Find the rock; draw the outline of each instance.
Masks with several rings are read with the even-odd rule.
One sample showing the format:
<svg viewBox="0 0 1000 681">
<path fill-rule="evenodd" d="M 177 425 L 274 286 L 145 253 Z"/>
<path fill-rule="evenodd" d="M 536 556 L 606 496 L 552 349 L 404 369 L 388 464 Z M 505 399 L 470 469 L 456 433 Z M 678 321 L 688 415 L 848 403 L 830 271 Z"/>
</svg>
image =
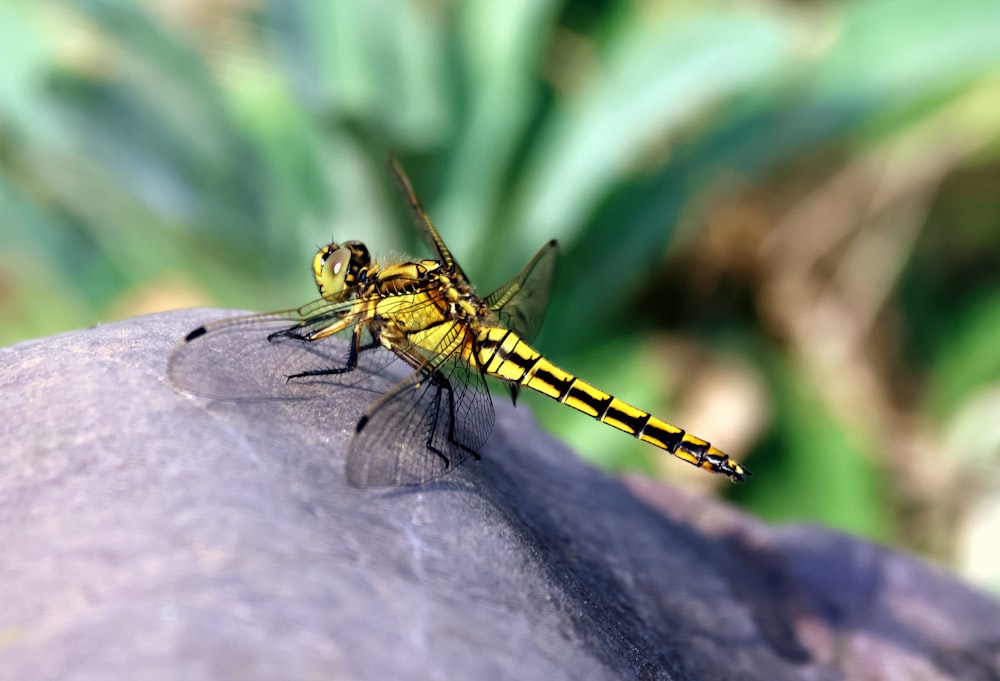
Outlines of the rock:
<svg viewBox="0 0 1000 681">
<path fill-rule="evenodd" d="M 220 312 L 184 311 L 137 318 L 0 349 L 0 680 L 207 679 L 1000 679 L 1000 606 L 945 574 L 889 550 L 816 527 L 769 527 L 712 500 L 638 478 L 614 479 L 587 466 L 533 424 L 527 411 L 496 398 L 497 426 L 482 455 L 436 483 L 388 490 L 355 490 L 342 477 L 346 447 L 360 413 L 375 396 L 364 384 L 324 392 L 289 386 L 288 400 L 212 401 L 177 391 L 165 378 L 166 358 L 177 339 Z M 264 370 L 247 357 L 248 380 Z M 763 461 L 756 475 L 776 475 Z"/>
</svg>

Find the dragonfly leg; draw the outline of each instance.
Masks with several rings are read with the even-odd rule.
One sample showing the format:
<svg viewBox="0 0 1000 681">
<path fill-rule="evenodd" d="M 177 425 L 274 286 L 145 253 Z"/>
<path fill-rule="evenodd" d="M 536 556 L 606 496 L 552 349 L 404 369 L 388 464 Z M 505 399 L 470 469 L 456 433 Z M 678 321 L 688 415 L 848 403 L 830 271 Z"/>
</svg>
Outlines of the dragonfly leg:
<svg viewBox="0 0 1000 681">
<path fill-rule="evenodd" d="M 478 452 L 466 446 L 456 438 L 455 427 L 455 404 L 453 388 L 449 380 L 436 374 L 429 378 L 436 387 L 432 417 L 429 426 L 425 446 L 441 458 L 447 470 L 454 469 L 455 463 L 434 444 L 434 438 L 439 426 L 439 419 L 442 407 L 441 392 L 447 392 L 448 426 L 447 440 L 450 445 L 463 449 L 477 460 L 481 458 Z M 459 460 L 466 458 L 462 456 Z"/>
<path fill-rule="evenodd" d="M 369 343 L 362 345 L 361 340 L 362 327 L 359 325 L 355 327 L 349 347 L 348 356 L 344 366 L 322 369 L 309 370 L 286 376 L 286 382 L 296 378 L 331 375 L 337 375 L 352 372 L 357 366 L 358 357 L 361 352 L 375 348 L 379 346 L 378 341 L 373 339 Z M 305 338 L 291 333 L 279 332 L 280 335 L 296 338 Z"/>
<path fill-rule="evenodd" d="M 468 447 L 457 439 L 455 429 L 456 420 L 455 416 L 456 412 L 454 394 L 450 384 L 446 379 L 442 379 L 447 386 L 448 403 L 448 407 L 451 418 L 449 420 L 449 428 L 448 439 L 450 443 L 463 449 L 471 454 L 476 461 L 482 460 L 480 454 L 476 451 Z"/>
<path fill-rule="evenodd" d="M 452 466 L 450 459 L 437 447 L 434 444 L 434 437 L 438 428 L 438 422 L 441 405 L 441 391 L 445 389 L 441 384 L 441 382 L 432 378 L 433 382 L 439 387 L 435 390 L 434 403 L 432 413 L 432 417 L 429 423 L 425 447 L 441 458 L 446 470 L 450 470 Z"/>
</svg>

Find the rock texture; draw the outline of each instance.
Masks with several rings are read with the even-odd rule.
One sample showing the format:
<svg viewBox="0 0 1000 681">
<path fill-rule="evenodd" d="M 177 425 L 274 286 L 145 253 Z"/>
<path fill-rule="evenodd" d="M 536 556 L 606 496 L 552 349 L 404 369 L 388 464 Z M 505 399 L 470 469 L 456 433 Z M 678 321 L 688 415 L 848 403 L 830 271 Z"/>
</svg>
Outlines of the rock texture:
<svg viewBox="0 0 1000 681">
<path fill-rule="evenodd" d="M 637 478 L 613 479 L 588 467 L 535 427 L 527 412 L 496 399 L 497 428 L 478 461 L 426 487 L 374 491 L 349 488 L 341 473 L 346 444 L 358 415 L 374 395 L 361 387 L 264 402 L 212 402 L 176 391 L 163 377 L 169 350 L 187 331 L 221 312 L 185 311 L 140 318 L 19 344 L 0 351 L 0 680 L 237 679 L 1000 679 L 1000 605 L 926 565 L 870 544 L 814 527 L 768 527 L 715 502 Z"/>
</svg>

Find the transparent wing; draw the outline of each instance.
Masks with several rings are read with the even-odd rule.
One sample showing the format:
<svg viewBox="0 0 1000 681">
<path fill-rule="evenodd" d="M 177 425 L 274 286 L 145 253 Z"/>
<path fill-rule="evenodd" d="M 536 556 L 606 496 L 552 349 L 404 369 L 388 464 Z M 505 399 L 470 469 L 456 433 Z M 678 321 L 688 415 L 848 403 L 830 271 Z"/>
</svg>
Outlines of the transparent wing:
<svg viewBox="0 0 1000 681">
<path fill-rule="evenodd" d="M 456 353 L 449 357 L 439 356 L 388 391 L 362 417 L 349 447 L 346 466 L 347 480 L 358 487 L 379 487 L 420 484 L 446 474 L 477 453 L 491 435 L 495 419 L 492 402 L 482 372 Z"/>
<path fill-rule="evenodd" d="M 486 301 L 490 308 L 497 312 L 503 325 L 528 342 L 534 341 L 545 315 L 555 274 L 556 258 L 558 248 L 555 239 L 543 245 L 517 276 L 497 289 L 487 297 Z"/>
<path fill-rule="evenodd" d="M 399 189 L 406 200 L 415 224 L 429 246 L 445 266 L 455 272 L 468 281 L 463 270 L 455 260 L 421 205 L 403 168 L 395 157 L 389 156 L 388 161 L 391 171 Z"/>
<path fill-rule="evenodd" d="M 290 384 L 325 384 L 354 385 L 392 362 L 395 356 L 373 344 L 370 334 L 363 328 L 355 330 L 354 318 L 358 316 L 357 301 L 334 303 L 321 299 L 295 309 L 231 318 L 207 324 L 192 331 L 173 350 L 168 361 L 167 377 L 178 388 L 197 395 L 231 401 L 301 396 L 301 390 L 290 390 Z M 355 358 L 358 371 L 345 371 L 351 359 L 352 344 L 355 350 L 372 349 L 372 352 L 358 352 Z M 310 376 L 289 380 L 289 376 L 314 371 L 341 372 L 322 376 Z M 316 340 L 310 340 L 336 326 L 345 326 L 342 332 Z"/>
</svg>

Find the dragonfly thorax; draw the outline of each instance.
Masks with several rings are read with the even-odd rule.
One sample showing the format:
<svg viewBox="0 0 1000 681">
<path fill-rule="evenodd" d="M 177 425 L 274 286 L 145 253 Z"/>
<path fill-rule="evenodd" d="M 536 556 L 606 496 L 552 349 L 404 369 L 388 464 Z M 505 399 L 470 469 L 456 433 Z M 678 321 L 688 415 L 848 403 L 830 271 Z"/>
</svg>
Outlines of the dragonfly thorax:
<svg viewBox="0 0 1000 681">
<path fill-rule="evenodd" d="M 443 273 L 438 276 L 443 296 L 448 305 L 449 313 L 457 318 L 470 319 L 484 318 L 488 314 L 488 310 L 484 303 L 475 293 L 474 289 L 463 277 L 453 273 Z"/>
<path fill-rule="evenodd" d="M 321 295 L 327 299 L 335 299 L 343 297 L 344 292 L 365 282 L 371 262 L 370 252 L 362 242 L 352 240 L 339 245 L 331 243 L 321 248 L 314 257 L 313 266 L 314 277 Z"/>
<path fill-rule="evenodd" d="M 489 310 L 463 275 L 449 268 L 439 260 L 428 260 L 394 263 L 379 267 L 373 266 L 367 274 L 367 283 L 372 286 L 364 292 L 359 292 L 360 296 L 380 299 L 386 302 L 380 309 L 394 319 L 398 316 L 388 310 L 403 310 L 406 316 L 419 317 L 417 310 L 422 308 L 425 314 L 431 306 L 439 310 L 433 314 L 440 320 L 479 319 L 488 315 Z M 396 318 L 395 322 L 402 327 L 410 326 L 406 320 Z"/>
</svg>

